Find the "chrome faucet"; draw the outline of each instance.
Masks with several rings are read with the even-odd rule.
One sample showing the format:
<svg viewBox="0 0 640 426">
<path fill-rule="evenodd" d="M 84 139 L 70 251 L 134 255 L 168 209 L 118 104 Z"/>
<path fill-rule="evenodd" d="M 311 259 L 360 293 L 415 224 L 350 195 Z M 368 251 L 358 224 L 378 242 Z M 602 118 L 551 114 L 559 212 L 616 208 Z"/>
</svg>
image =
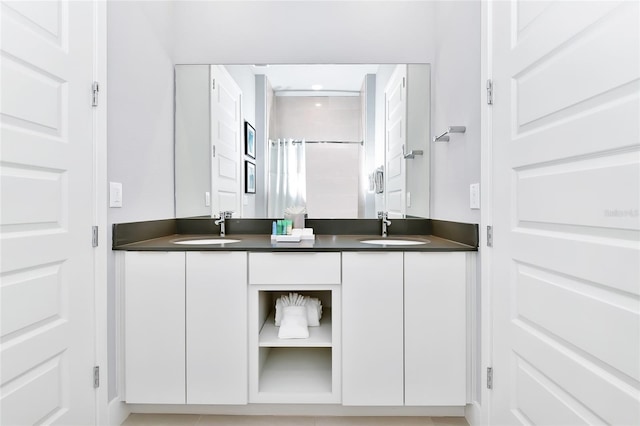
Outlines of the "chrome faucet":
<svg viewBox="0 0 640 426">
<path fill-rule="evenodd" d="M 225 219 L 231 219 L 232 217 L 232 211 L 221 211 L 219 215 L 219 219 L 214 222 L 215 224 L 220 226 L 220 236 L 223 237 L 226 235 L 225 230 Z"/>
<path fill-rule="evenodd" d="M 391 221 L 388 218 L 388 212 L 379 211 L 378 214 L 378 218 L 382 220 L 382 237 L 387 237 L 388 233 L 387 232 L 387 227 L 391 225 Z"/>
</svg>

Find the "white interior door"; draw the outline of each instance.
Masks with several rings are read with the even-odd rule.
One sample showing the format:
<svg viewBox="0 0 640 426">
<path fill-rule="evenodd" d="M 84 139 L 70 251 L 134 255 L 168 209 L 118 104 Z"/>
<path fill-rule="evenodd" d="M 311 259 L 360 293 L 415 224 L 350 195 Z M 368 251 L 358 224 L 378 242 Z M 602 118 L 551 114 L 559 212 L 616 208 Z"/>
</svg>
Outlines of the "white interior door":
<svg viewBox="0 0 640 426">
<path fill-rule="evenodd" d="M 393 73 L 385 90 L 385 195 L 386 210 L 391 218 L 404 218 L 406 213 L 406 167 L 404 157 L 404 149 L 406 145 L 406 66 L 398 65 Z"/>
<path fill-rule="evenodd" d="M 216 215 L 221 211 L 233 211 L 235 216 L 241 216 L 241 197 L 242 193 L 241 182 L 241 138 L 242 134 L 241 105 L 241 90 L 225 69 L 214 64 L 211 68 L 211 116 L 211 139 L 213 155 L 211 171 L 212 175 L 212 214 Z"/>
<path fill-rule="evenodd" d="M 1 159 L 0 163 L 2 212 L 0 234 L 2 254 L 1 271 L 2 284 L 1 291 L 1 425 L 47 424 L 86 425 L 95 423 L 95 395 L 92 378 L 95 345 L 93 253 L 91 238 L 93 195 L 93 143 L 91 93 L 93 70 L 94 2 L 1 2 L 1 100 L 0 105 Z"/>
<path fill-rule="evenodd" d="M 494 276 L 493 281 L 493 362 L 494 376 L 490 419 L 492 424 L 536 424 L 559 425 L 586 424 L 640 425 L 640 318 L 639 196 L 640 192 L 639 125 L 640 32 L 638 2 L 544 2 L 514 1 L 493 3 L 493 68 L 494 72 L 493 175 Z"/>
</svg>

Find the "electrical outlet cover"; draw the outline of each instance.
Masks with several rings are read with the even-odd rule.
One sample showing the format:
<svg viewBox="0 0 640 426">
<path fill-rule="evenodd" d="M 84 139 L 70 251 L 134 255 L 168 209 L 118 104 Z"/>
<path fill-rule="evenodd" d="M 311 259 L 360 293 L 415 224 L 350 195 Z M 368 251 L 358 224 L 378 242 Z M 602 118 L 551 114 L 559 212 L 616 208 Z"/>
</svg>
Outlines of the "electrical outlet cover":
<svg viewBox="0 0 640 426">
<path fill-rule="evenodd" d="M 109 202 L 109 206 L 116 208 L 121 208 L 123 203 L 122 190 L 122 184 L 118 182 L 110 182 Z"/>
<path fill-rule="evenodd" d="M 479 209 L 480 207 L 480 192 L 479 183 L 475 183 L 470 185 L 470 208 L 473 209 Z"/>
</svg>

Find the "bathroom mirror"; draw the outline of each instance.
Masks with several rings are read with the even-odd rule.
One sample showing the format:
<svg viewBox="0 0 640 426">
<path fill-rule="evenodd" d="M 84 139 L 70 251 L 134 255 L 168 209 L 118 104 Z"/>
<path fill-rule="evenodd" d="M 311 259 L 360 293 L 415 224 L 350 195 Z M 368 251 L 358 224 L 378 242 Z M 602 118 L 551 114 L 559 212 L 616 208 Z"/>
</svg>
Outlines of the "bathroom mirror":
<svg viewBox="0 0 640 426">
<path fill-rule="evenodd" d="M 375 218 L 380 210 L 390 211 L 394 217 L 429 217 L 430 66 L 426 64 L 365 64 L 343 65 L 318 64 L 314 65 L 176 65 L 175 112 L 175 217 L 216 216 L 219 211 L 232 210 L 233 217 L 254 218 L 281 218 L 285 209 L 304 205 L 309 218 Z M 226 141 L 236 149 L 225 150 Z"/>
</svg>

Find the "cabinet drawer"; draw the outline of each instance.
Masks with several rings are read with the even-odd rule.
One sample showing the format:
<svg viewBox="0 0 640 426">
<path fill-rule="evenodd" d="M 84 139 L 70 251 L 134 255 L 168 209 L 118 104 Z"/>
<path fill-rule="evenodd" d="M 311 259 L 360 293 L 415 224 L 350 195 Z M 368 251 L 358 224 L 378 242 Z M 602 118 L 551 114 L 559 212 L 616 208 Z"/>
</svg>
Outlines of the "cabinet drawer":
<svg viewBox="0 0 640 426">
<path fill-rule="evenodd" d="M 249 253 L 249 284 L 341 284 L 341 268 L 340 253 Z"/>
</svg>

